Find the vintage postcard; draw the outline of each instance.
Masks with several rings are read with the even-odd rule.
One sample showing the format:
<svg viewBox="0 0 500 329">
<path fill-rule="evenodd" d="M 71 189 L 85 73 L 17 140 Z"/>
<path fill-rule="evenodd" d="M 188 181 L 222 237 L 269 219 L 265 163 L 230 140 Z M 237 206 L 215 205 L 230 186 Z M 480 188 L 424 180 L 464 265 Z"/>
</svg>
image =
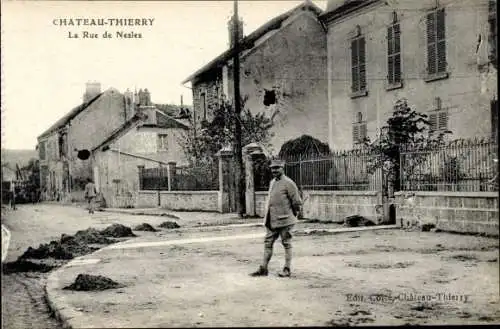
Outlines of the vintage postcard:
<svg viewBox="0 0 500 329">
<path fill-rule="evenodd" d="M 1 1 L 2 227 L 2 321 L 5 328 L 51 328 L 341 326 L 500 324 L 497 43 L 497 0 L 443 0 L 117 1 L 6 1 Z"/>
</svg>

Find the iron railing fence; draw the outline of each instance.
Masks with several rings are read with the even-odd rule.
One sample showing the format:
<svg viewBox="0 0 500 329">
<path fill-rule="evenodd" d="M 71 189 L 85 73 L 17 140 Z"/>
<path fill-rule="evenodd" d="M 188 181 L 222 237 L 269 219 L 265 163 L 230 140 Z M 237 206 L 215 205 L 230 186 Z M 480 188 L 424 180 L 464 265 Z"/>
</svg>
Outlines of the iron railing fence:
<svg viewBox="0 0 500 329">
<path fill-rule="evenodd" d="M 176 191 L 188 191 L 219 190 L 219 172 L 217 163 L 207 165 L 192 167 L 178 167 L 172 181 L 172 186 L 171 190 Z"/>
<path fill-rule="evenodd" d="M 408 191 L 464 191 L 468 192 L 485 191 L 498 191 L 498 145 L 493 139 L 478 139 L 456 140 L 441 146 L 437 146 L 431 149 L 421 149 L 409 146 L 401 146 L 400 169 L 401 189 Z"/>
<path fill-rule="evenodd" d="M 218 166 L 215 164 L 210 164 L 206 165 L 193 167 L 176 167 L 170 174 L 167 167 L 149 168 L 145 168 L 139 173 L 140 189 L 145 190 L 195 191 L 212 190 L 218 190 L 219 188 Z M 169 173 L 171 177 L 169 178 Z"/>
<path fill-rule="evenodd" d="M 371 181 L 373 175 L 367 171 L 370 158 L 370 154 L 368 150 L 364 149 L 356 149 L 347 151 L 339 151 L 332 154 L 323 154 L 312 156 L 311 155 L 305 156 L 300 155 L 289 157 L 285 159 L 285 174 L 293 180 L 301 190 L 368 190 L 372 186 Z M 264 191 L 268 189 L 270 181 L 272 177 L 268 164 L 265 163 L 254 166 L 254 183 L 256 191 Z"/>
</svg>

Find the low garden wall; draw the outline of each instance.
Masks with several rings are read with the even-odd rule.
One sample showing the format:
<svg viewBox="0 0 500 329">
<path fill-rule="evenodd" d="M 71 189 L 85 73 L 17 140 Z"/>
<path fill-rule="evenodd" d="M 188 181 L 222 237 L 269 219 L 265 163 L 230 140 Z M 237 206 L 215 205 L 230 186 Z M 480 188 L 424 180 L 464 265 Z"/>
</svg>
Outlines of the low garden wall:
<svg viewBox="0 0 500 329">
<path fill-rule="evenodd" d="M 381 193 L 376 191 L 307 191 L 306 189 L 303 193 L 304 206 L 303 204 L 303 217 L 308 219 L 329 220 L 337 222 L 343 222 L 346 217 L 353 215 L 360 215 L 373 221 L 379 223 L 383 215 Z M 255 201 L 257 214 L 262 217 L 264 216 L 267 192 L 256 192 L 256 197 Z"/>
<path fill-rule="evenodd" d="M 466 233 L 477 233 L 495 236 L 499 236 L 499 196 L 497 192 L 398 192 L 395 194 L 396 204 L 396 223 L 402 227 L 408 227 L 426 224 L 433 224 L 439 229 L 444 231 Z"/>
<path fill-rule="evenodd" d="M 173 210 L 205 211 L 219 211 L 219 191 L 160 191 L 160 207 Z M 158 207 L 158 191 L 147 191 L 143 190 L 138 193 L 136 204 L 136 208 Z"/>
</svg>

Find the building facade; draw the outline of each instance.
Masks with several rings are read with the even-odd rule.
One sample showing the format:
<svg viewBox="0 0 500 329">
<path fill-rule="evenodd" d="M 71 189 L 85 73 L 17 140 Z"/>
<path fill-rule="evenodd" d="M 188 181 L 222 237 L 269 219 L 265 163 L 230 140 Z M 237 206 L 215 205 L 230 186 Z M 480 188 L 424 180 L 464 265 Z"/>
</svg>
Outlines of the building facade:
<svg viewBox="0 0 500 329">
<path fill-rule="evenodd" d="M 415 1 L 403 0 L 381 1 L 375 0 L 353 1 L 329 0 L 327 9 L 321 18 L 327 28 L 328 68 L 329 145 L 333 149 L 349 149 L 356 146 L 365 136 L 374 141 L 392 112 L 395 101 L 406 98 L 410 106 L 419 112 L 426 113 L 434 130 L 448 130 L 452 132 L 451 138 L 463 138 L 496 136 L 498 132 L 496 53 L 496 5 L 486 0 L 423 0 Z"/>
<path fill-rule="evenodd" d="M 108 207 L 135 207 L 137 195 L 140 189 L 139 178 L 140 167 L 146 169 L 150 168 L 165 167 L 171 162 L 178 166 L 187 166 L 188 162 L 180 145 L 179 140 L 189 127 L 183 120 L 171 117 L 161 112 L 154 106 L 139 107 L 135 116 L 94 149 L 92 151 L 92 159 L 95 183 L 105 200 Z"/>
<path fill-rule="evenodd" d="M 249 109 L 253 114 L 264 113 L 273 119 L 273 136 L 271 143 L 275 152 L 279 151 L 282 144 L 291 139 L 307 134 L 325 142 L 328 140 L 328 117 L 326 68 L 327 64 L 326 49 L 326 32 L 318 17 L 322 11 L 308 0 L 303 4 L 273 19 L 244 38 L 241 34 L 240 77 L 240 93 L 242 98 L 246 98 L 245 108 Z M 223 95 L 233 100 L 233 73 L 231 51 L 228 50 L 188 78 L 185 82 L 192 82 L 194 116 L 197 122 L 210 118 L 211 110 L 218 105 Z M 229 25 L 231 34 L 232 21 Z"/>
<path fill-rule="evenodd" d="M 150 92 L 146 89 L 133 92 L 127 90 L 123 94 L 112 87 L 101 93 L 100 83 L 87 83 L 83 99 L 83 103 L 69 112 L 38 137 L 38 148 L 40 163 L 40 185 L 47 199 L 58 200 L 81 200 L 83 196 L 83 190 L 88 178 L 97 179 L 91 156 L 84 157 L 85 153 L 89 156 L 92 151 L 115 136 L 117 132 L 130 127 L 132 123 L 136 123 L 138 113 L 144 129 L 155 129 L 158 116 L 162 113 L 152 104 Z M 139 153 L 150 154 L 167 157 L 171 154 L 178 154 L 175 143 L 170 140 L 171 150 L 176 150 L 167 154 L 163 151 L 159 151 L 146 142 L 140 133 L 129 140 L 125 139 L 124 145 L 134 144 L 133 150 L 141 149 Z M 163 132 L 154 131 L 145 134 L 156 143 L 161 137 L 165 149 L 169 138 L 174 137 L 167 135 L 160 137 Z M 168 106 L 170 112 L 173 106 Z"/>
<path fill-rule="evenodd" d="M 38 137 L 38 147 L 40 163 L 40 184 L 48 199 L 62 199 L 70 197 L 73 191 L 77 192 L 83 190 L 87 178 L 92 177 L 91 163 L 87 159 L 80 159 L 78 155 L 80 150 L 89 150 L 103 140 L 114 130 L 124 123 L 126 119 L 124 96 L 115 89 L 111 88 L 101 93 L 99 84 L 88 82 L 82 104 L 72 110 Z"/>
</svg>

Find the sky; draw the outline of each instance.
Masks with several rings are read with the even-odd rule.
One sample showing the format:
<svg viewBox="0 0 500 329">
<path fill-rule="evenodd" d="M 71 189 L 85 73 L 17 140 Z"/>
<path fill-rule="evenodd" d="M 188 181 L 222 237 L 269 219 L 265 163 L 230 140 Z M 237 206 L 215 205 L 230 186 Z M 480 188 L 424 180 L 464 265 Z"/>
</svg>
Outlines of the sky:
<svg viewBox="0 0 500 329">
<path fill-rule="evenodd" d="M 153 103 L 180 103 L 181 94 L 185 104 L 192 104 L 192 91 L 180 82 L 228 48 L 228 34 L 227 23 L 232 14 L 233 1 L 116 1 L 109 2 L 69 1 L 2 1 L 2 42 L 1 47 L 2 91 L 2 148 L 15 149 L 35 149 L 37 137 L 57 120 L 82 102 L 86 82 L 100 82 L 103 91 L 111 87 L 123 92 L 127 89 L 149 88 Z M 239 0 L 239 14 L 244 22 L 244 34 L 247 35 L 272 18 L 298 5 L 303 1 L 243 1 Z M 150 26 L 64 26 L 54 25 L 61 19 L 73 19 L 88 18 L 120 19 L 124 18 L 155 19 Z M 116 38 L 117 31 L 140 33 L 142 38 Z M 82 38 L 84 31 L 98 34 L 98 38 Z M 326 1 L 312 1 L 321 8 L 326 9 Z M 114 38 L 102 38 L 106 31 L 112 34 Z M 78 34 L 80 38 L 70 38 L 69 34 Z"/>
</svg>

